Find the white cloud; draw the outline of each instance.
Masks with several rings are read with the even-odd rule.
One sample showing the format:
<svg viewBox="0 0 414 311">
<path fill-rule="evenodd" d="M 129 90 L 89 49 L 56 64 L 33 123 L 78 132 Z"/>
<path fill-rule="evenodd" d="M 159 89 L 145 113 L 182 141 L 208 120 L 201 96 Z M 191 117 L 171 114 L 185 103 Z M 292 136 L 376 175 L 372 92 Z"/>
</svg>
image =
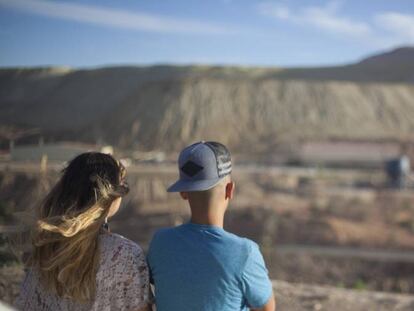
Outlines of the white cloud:
<svg viewBox="0 0 414 311">
<path fill-rule="evenodd" d="M 182 19 L 177 19 L 140 12 L 132 12 L 124 10 L 111 9 L 102 7 L 77 4 L 68 2 L 36 0 L 0 0 L 0 7 L 5 7 L 34 14 L 86 23 L 110 27 L 117 28 L 141 31 L 147 31 L 164 33 L 222 35 L 235 33 L 235 31 L 223 26 L 194 20 Z"/>
<path fill-rule="evenodd" d="M 397 46 L 414 44 L 414 15 L 390 11 L 386 12 L 379 12 L 367 17 L 365 21 L 361 22 L 341 14 L 341 9 L 343 5 L 344 1 L 337 1 L 329 1 L 323 6 L 310 6 L 297 9 L 293 9 L 285 5 L 272 2 L 265 2 L 260 4 L 258 8 L 260 14 L 276 19 L 282 22 L 288 22 L 298 26 L 311 28 L 338 36 L 354 39 L 377 48 L 385 48 L 393 46 Z"/>
<path fill-rule="evenodd" d="M 272 3 L 267 2 L 259 4 L 259 12 L 263 15 L 278 18 L 276 19 L 287 20 L 295 20 L 295 19 L 291 14 L 291 12 L 289 8 L 283 5 L 279 5 Z"/>
<path fill-rule="evenodd" d="M 361 37 L 369 35 L 371 32 L 371 28 L 368 24 L 361 22 L 355 21 L 345 17 L 341 17 L 337 15 L 335 11 L 330 11 L 323 8 L 311 7 L 304 10 L 303 19 L 304 22 L 319 28 L 319 29 L 327 31 L 336 34 L 340 34 L 349 36 L 354 37 Z"/>
<path fill-rule="evenodd" d="M 395 36 L 396 36 L 395 40 L 400 40 L 407 43 L 414 43 L 414 15 L 404 14 L 396 12 L 386 12 L 375 15 L 375 21 L 378 27 L 380 27 L 390 32 Z"/>
<path fill-rule="evenodd" d="M 329 33 L 343 35 L 350 37 L 355 37 L 359 38 L 369 36 L 372 31 L 370 24 L 359 22 L 338 14 L 342 5 L 342 1 L 330 1 L 324 6 L 319 7 L 315 6 L 306 7 L 292 13 L 291 9 L 286 6 L 268 2 L 259 5 L 259 12 L 264 15 L 270 16 L 280 20 L 291 22 L 301 26 L 310 26 Z"/>
</svg>

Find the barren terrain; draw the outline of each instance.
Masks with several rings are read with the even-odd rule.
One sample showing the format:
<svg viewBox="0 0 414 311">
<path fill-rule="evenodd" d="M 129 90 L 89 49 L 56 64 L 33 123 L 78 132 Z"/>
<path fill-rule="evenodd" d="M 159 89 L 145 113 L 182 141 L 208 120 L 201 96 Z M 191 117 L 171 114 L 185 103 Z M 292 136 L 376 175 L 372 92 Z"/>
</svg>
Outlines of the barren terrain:
<svg viewBox="0 0 414 311">
<path fill-rule="evenodd" d="M 412 278 L 414 271 L 414 194 L 411 190 L 397 191 L 384 188 L 384 177 L 380 171 L 320 170 L 280 168 L 256 169 L 241 166 L 235 168 L 234 177 L 237 187 L 237 193 L 227 213 L 225 227 L 229 231 L 251 238 L 261 245 L 272 278 L 294 282 L 388 291 L 403 293 L 414 293 L 414 282 Z M 165 189 L 175 178 L 175 166 L 139 166 L 129 168 L 128 178 L 131 190 L 118 214 L 110 222 L 111 229 L 132 239 L 146 248 L 153 234 L 158 228 L 179 224 L 188 220 L 188 209 L 178 195 L 166 193 Z M 17 166 L 4 169 L 0 176 L 0 201 L 9 210 L 22 211 L 34 207 L 58 176 L 58 171 L 52 170 L 46 175 Z"/>
<path fill-rule="evenodd" d="M 300 141 L 336 139 L 369 140 L 410 140 L 414 128 L 413 79 L 414 48 L 401 48 L 390 53 L 381 54 L 351 65 L 322 68 L 262 68 L 185 66 L 121 67 L 81 70 L 66 68 L 34 68 L 0 69 L 0 135 L 3 139 L 2 143 L 5 147 L 12 132 L 21 129 L 37 129 L 37 133 L 25 139 L 35 141 L 42 135 L 47 140 L 79 140 L 91 142 L 104 142 L 124 148 L 139 148 L 143 150 L 178 150 L 188 142 L 203 139 L 214 139 L 229 145 L 232 150 L 256 154 L 287 151 Z"/>
</svg>

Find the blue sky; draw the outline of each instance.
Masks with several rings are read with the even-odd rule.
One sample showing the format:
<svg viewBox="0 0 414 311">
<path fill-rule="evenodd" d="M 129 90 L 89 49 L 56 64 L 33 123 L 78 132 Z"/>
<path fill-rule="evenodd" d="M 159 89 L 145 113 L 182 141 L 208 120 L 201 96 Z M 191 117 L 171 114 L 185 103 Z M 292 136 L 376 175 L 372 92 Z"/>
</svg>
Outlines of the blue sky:
<svg viewBox="0 0 414 311">
<path fill-rule="evenodd" d="M 201 64 L 271 66 L 311 66 L 348 63 L 374 53 L 405 45 L 414 45 L 414 0 L 408 0 L 258 0 L 111 0 L 66 1 L 54 0 L 0 0 L 0 67 L 54 65 L 76 67 L 91 67 L 111 65 L 184 64 Z"/>
</svg>

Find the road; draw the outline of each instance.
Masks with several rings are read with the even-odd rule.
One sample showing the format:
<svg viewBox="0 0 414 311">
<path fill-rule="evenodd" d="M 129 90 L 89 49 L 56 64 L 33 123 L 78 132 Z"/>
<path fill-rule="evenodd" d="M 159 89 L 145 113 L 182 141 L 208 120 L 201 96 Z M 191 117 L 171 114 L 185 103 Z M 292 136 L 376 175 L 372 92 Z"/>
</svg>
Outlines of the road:
<svg viewBox="0 0 414 311">
<path fill-rule="evenodd" d="M 371 249 L 364 248 L 350 247 L 327 246 L 309 245 L 302 245 L 291 244 L 287 245 L 276 245 L 276 254 L 295 254 L 299 255 L 304 254 L 314 255 L 326 257 L 352 258 L 386 262 L 395 262 L 414 263 L 414 251 L 408 250 Z"/>
<path fill-rule="evenodd" d="M 323 168 L 325 169 L 315 168 L 284 166 L 271 165 L 267 166 L 263 165 L 247 164 L 235 164 L 233 168 L 233 172 L 238 173 L 255 173 L 280 174 L 288 174 L 292 176 L 305 176 L 312 177 L 322 173 L 327 174 L 341 174 L 342 176 L 347 175 L 351 176 L 354 174 L 361 173 L 361 170 L 353 169 L 345 169 L 337 168 L 333 169 Z M 177 167 L 175 163 L 142 163 L 144 164 L 132 165 L 127 168 L 128 172 L 133 173 L 177 173 Z M 28 162 L 0 162 L 0 170 L 3 171 L 7 170 L 21 172 L 29 172 L 33 173 L 40 172 L 40 166 L 38 163 Z M 64 163 L 48 163 L 48 171 L 59 171 L 64 168 Z"/>
</svg>

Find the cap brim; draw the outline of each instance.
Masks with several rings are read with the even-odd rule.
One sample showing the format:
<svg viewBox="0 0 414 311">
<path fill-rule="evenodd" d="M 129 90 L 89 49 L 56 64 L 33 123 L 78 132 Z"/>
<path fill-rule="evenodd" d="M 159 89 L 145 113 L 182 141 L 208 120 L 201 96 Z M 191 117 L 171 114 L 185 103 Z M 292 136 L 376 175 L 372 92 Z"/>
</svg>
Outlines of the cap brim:
<svg viewBox="0 0 414 311">
<path fill-rule="evenodd" d="M 167 192 L 182 192 L 203 191 L 208 190 L 210 189 L 219 183 L 223 178 L 217 178 L 215 179 L 204 180 L 196 181 L 187 181 L 179 180 L 173 184 L 169 187 L 168 186 Z"/>
</svg>

